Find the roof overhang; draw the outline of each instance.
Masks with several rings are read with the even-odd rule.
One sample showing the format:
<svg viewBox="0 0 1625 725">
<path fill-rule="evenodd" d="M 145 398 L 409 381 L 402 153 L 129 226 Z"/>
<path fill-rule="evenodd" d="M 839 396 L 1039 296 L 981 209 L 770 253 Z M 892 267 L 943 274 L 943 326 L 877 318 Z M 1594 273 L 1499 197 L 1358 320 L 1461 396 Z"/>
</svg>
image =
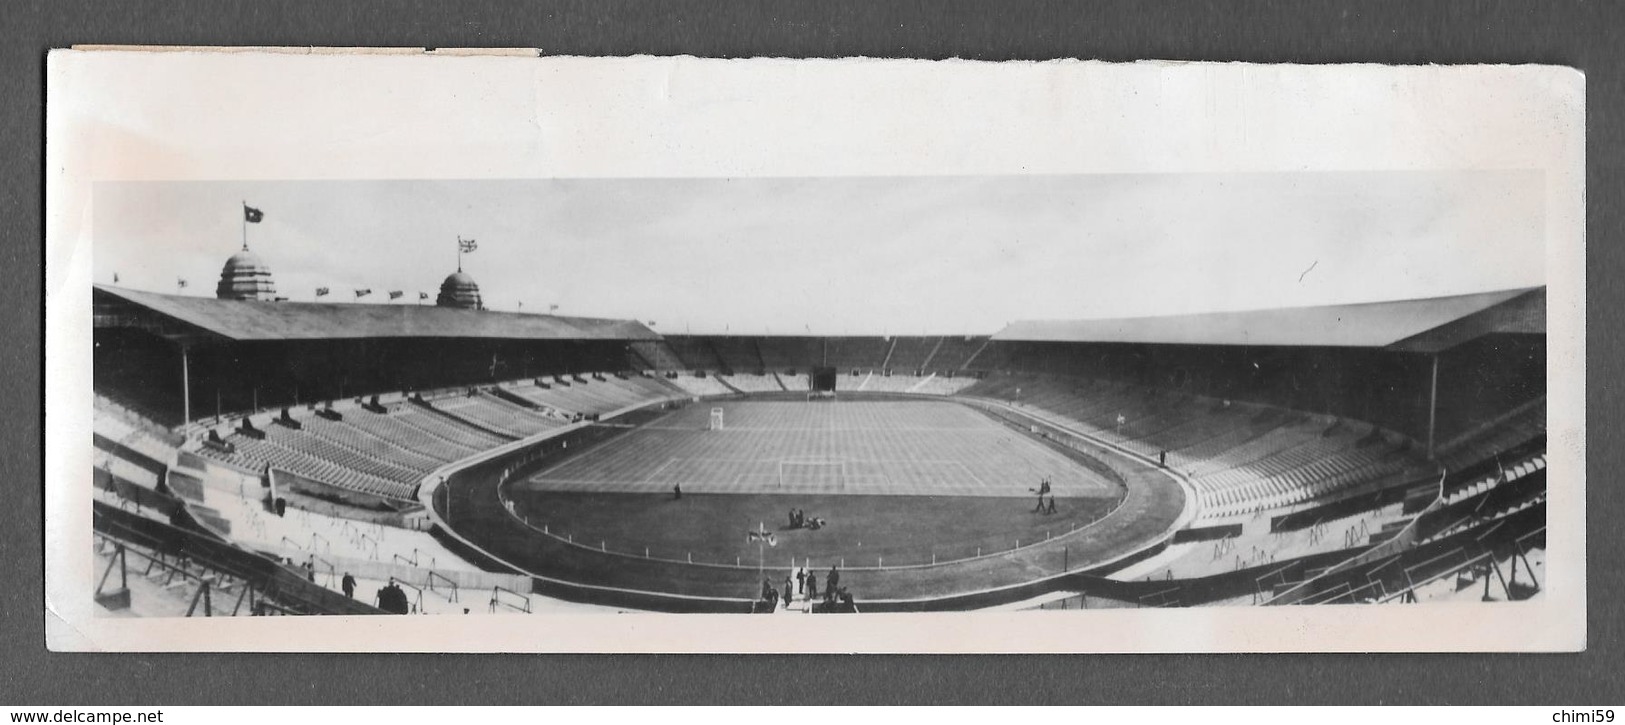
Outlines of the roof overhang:
<svg viewBox="0 0 1625 725">
<path fill-rule="evenodd" d="M 506 340 L 654 340 L 660 337 L 639 321 L 500 312 L 409 304 L 351 304 L 244 301 L 160 294 L 97 284 L 94 289 L 95 327 L 138 327 L 183 344 L 208 341 L 301 341 L 392 338 L 501 339 Z"/>
<path fill-rule="evenodd" d="M 1389 348 L 1411 352 L 1436 352 L 1492 332 L 1523 332 L 1544 333 L 1545 287 L 1536 287 L 1443 297 L 1353 304 L 1152 317 L 1087 320 L 1042 320 L 1013 322 L 992 337 L 997 341 L 1027 341 L 1249 346 L 1304 346 Z"/>
</svg>

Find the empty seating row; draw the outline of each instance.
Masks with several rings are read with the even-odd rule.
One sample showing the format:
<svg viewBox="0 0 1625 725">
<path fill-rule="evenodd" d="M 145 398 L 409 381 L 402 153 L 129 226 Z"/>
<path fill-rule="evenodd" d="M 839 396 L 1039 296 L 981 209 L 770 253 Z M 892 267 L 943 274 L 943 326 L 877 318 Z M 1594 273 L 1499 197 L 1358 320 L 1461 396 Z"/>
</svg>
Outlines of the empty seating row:
<svg viewBox="0 0 1625 725">
<path fill-rule="evenodd" d="M 557 426 L 557 422 L 550 420 L 539 412 L 533 411 L 502 400 L 496 397 L 481 393 L 472 396 L 435 400 L 432 404 L 436 409 L 469 422 L 478 427 L 494 431 L 513 439 L 523 438 Z"/>
<path fill-rule="evenodd" d="M 931 375 L 926 377 L 906 392 L 933 395 L 952 395 L 975 383 L 975 379 L 967 377 L 947 377 Z"/>
<path fill-rule="evenodd" d="M 685 392 L 694 396 L 708 396 L 727 395 L 736 392 L 731 388 L 727 387 L 712 376 L 698 377 L 689 373 L 684 373 L 668 381 Z"/>
<path fill-rule="evenodd" d="M 314 415 L 301 420 L 305 431 L 312 435 L 328 439 L 335 444 L 372 458 L 398 464 L 417 473 L 426 473 L 446 463 L 448 459 L 443 459 L 407 445 L 378 435 L 350 423 L 365 417 L 380 417 L 376 414 L 366 411 L 353 411 L 342 421 L 335 421 Z"/>
<path fill-rule="evenodd" d="M 786 389 L 780 385 L 777 377 L 771 374 L 763 375 L 752 373 L 737 373 L 723 377 L 724 382 L 742 392 L 752 393 L 757 392 L 781 392 Z"/>
<path fill-rule="evenodd" d="M 129 422 L 117 415 L 110 414 L 98 409 L 93 416 L 93 430 L 97 434 L 128 447 L 156 461 L 165 462 L 173 460 L 178 445 L 165 440 L 157 434 Z"/>
<path fill-rule="evenodd" d="M 1050 376 L 1010 376 L 991 378 L 970 387 L 966 393 L 1014 402 L 1051 413 L 1099 437 L 1156 460 L 1163 455 L 1171 468 L 1184 472 L 1197 493 L 1203 519 L 1234 515 L 1309 502 L 1359 484 L 1428 468 L 1403 439 L 1365 425 L 1338 421 L 1333 418 L 1154 390 L 1129 385 Z"/>
<path fill-rule="evenodd" d="M 425 472 L 413 469 L 390 460 L 365 455 L 344 446 L 327 437 L 302 430 L 295 430 L 281 425 L 273 424 L 265 428 L 267 440 L 334 465 L 393 481 L 408 482 L 415 480 Z"/>
<path fill-rule="evenodd" d="M 480 446 L 454 440 L 404 421 L 415 412 L 408 409 L 381 414 L 363 410 L 347 412 L 343 423 L 381 439 L 414 451 L 443 463 L 447 463 L 467 457 L 481 450 Z"/>
<path fill-rule="evenodd" d="M 389 414 L 397 421 L 429 433 L 450 442 L 475 451 L 486 450 L 506 442 L 505 438 L 489 432 L 475 428 L 432 410 L 409 403 L 399 406 Z"/>
<path fill-rule="evenodd" d="M 1460 469 L 1489 459 L 1501 452 L 1546 435 L 1546 397 L 1541 396 L 1476 429 L 1441 444 L 1437 451 L 1437 457 L 1450 470 Z"/>
<path fill-rule="evenodd" d="M 545 389 L 529 381 L 503 387 L 504 390 L 544 408 L 562 411 L 567 414 L 605 414 L 618 410 L 674 397 L 677 392 L 658 379 L 639 376 L 622 379 L 603 375 L 604 381 L 586 377 L 587 383 L 568 378 L 563 382 L 549 382 Z"/>
<path fill-rule="evenodd" d="M 415 477 L 404 480 L 391 480 L 333 463 L 268 438 L 264 440 L 234 432 L 224 440 L 234 449 L 230 453 L 208 445 L 198 450 L 201 454 L 253 471 L 262 471 L 269 465 L 325 483 L 365 493 L 400 499 L 411 499 L 418 483 Z"/>
</svg>

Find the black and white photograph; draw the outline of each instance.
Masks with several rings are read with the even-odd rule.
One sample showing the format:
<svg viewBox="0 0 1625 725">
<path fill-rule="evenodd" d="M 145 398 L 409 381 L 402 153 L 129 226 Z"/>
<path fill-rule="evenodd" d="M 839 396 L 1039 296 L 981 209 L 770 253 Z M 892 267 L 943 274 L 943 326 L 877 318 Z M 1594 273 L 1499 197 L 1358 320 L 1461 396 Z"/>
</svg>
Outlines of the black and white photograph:
<svg viewBox="0 0 1625 725">
<path fill-rule="evenodd" d="M 311 56 L 103 51 L 54 54 L 49 125 L 62 168 L 48 206 L 48 606 L 73 629 L 46 633 L 58 648 L 524 651 L 1072 651 L 1567 650 L 1584 642 L 1583 234 L 1583 91 L 1564 69 L 750 60 Z"/>
</svg>

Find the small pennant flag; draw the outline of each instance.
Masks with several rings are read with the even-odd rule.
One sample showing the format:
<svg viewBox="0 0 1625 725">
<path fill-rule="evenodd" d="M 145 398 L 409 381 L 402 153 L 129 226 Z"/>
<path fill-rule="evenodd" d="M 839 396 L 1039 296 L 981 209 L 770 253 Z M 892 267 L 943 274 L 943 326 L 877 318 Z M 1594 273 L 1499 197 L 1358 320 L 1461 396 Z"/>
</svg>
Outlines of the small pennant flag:
<svg viewBox="0 0 1625 725">
<path fill-rule="evenodd" d="M 549 312 L 555 311 L 559 308 L 559 304 L 550 304 L 549 307 Z"/>
<path fill-rule="evenodd" d="M 245 204 L 244 207 L 245 220 L 249 223 L 260 223 L 263 219 L 264 213 L 259 209 L 250 207 Z"/>
<path fill-rule="evenodd" d="M 187 280 L 183 278 L 177 278 L 177 288 L 184 288 L 188 286 Z"/>
<path fill-rule="evenodd" d="M 418 298 L 420 301 L 429 299 L 428 293 L 424 292 L 418 292 Z"/>
<path fill-rule="evenodd" d="M 327 287 L 318 287 L 315 292 L 317 297 L 322 297 L 327 295 L 330 293 L 330 289 Z"/>
<path fill-rule="evenodd" d="M 650 320 L 647 324 L 652 327 L 656 325 L 656 321 Z"/>
<path fill-rule="evenodd" d="M 365 289 L 358 289 L 354 290 L 355 297 L 359 299 L 360 298 L 371 294 L 372 290 L 369 288 Z"/>
<path fill-rule="evenodd" d="M 389 291 L 389 299 L 394 300 L 399 298 L 404 295 L 404 291 Z"/>
<path fill-rule="evenodd" d="M 477 247 L 476 240 L 470 239 L 464 240 L 459 238 L 460 251 L 467 253 L 476 251 Z"/>
<path fill-rule="evenodd" d="M 776 537 L 774 533 L 765 530 L 765 523 L 759 525 L 759 529 L 754 531 L 747 531 L 747 542 L 764 542 L 770 546 L 776 546 Z"/>
</svg>

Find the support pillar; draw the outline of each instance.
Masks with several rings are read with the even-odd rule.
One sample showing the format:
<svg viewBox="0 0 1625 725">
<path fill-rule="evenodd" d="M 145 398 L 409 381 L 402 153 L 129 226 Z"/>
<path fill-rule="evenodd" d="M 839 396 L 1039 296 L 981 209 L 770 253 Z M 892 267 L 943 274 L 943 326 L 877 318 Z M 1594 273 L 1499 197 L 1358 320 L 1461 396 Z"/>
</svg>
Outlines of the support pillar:
<svg viewBox="0 0 1625 725">
<path fill-rule="evenodd" d="M 190 410 L 189 358 L 187 346 L 181 345 L 182 363 L 183 387 L 183 424 L 188 423 L 191 421 Z"/>
<path fill-rule="evenodd" d="M 1437 402 L 1438 368 L 1439 364 L 1437 354 L 1432 356 L 1428 427 L 1427 444 L 1427 455 L 1429 459 L 1433 459 L 1435 452 L 1435 437 Z"/>
</svg>

